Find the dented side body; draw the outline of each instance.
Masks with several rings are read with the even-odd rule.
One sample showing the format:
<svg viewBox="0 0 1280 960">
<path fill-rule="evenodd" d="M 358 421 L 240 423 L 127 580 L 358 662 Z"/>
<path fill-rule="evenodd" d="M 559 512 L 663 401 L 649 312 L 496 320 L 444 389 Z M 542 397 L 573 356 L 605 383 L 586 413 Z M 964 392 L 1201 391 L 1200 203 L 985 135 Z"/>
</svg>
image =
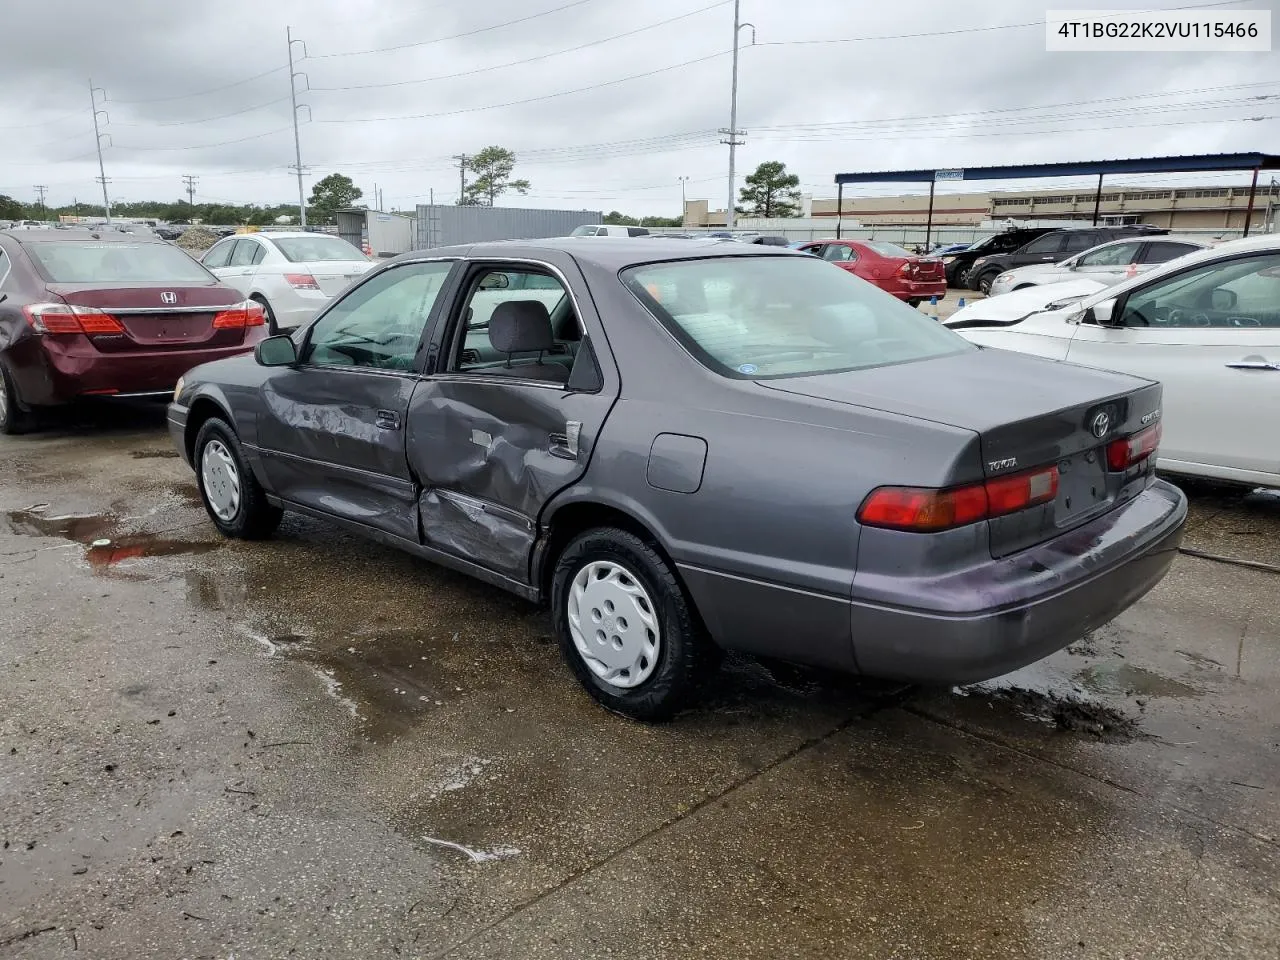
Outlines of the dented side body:
<svg viewBox="0 0 1280 960">
<path fill-rule="evenodd" d="M 343 373 L 311 387 L 295 381 L 310 371 L 259 367 L 247 360 L 200 367 L 170 410 L 175 439 L 188 455 L 195 412 L 223 403 L 270 498 L 286 507 L 325 517 L 537 600 L 557 558 L 547 549 L 561 523 L 584 505 L 615 510 L 646 530 L 669 557 L 709 633 L 720 645 L 759 654 L 900 678 L 946 682 L 996 675 L 1057 649 L 1120 612 L 1164 576 L 1181 534 L 1186 498 L 1146 470 L 1127 477 L 1095 511 L 1024 536 L 1025 547 L 1000 556 L 998 521 L 976 523 L 940 534 L 914 534 L 860 527 L 858 506 L 879 485 L 945 487 L 983 481 L 1002 457 L 1011 422 L 1030 438 L 1041 424 L 1065 423 L 1063 435 L 1034 455 L 1073 457 L 1081 444 L 1070 428 L 1080 412 L 1125 396 L 1135 417 L 1159 408 L 1159 387 L 1134 378 L 971 349 L 940 359 L 821 377 L 758 381 L 720 377 L 695 360 L 619 281 L 618 273 L 634 263 L 713 256 L 804 256 L 783 250 L 684 241 L 567 239 L 487 244 L 397 258 L 456 258 L 454 273 L 431 313 L 414 370 L 393 374 Z M 462 309 L 462 276 L 474 264 L 534 263 L 564 281 L 598 369 L 590 387 L 449 372 L 442 363 L 448 319 Z M 378 411 L 403 410 L 401 429 L 387 431 Z M 983 389 L 958 388 L 968 377 Z"/>
</svg>

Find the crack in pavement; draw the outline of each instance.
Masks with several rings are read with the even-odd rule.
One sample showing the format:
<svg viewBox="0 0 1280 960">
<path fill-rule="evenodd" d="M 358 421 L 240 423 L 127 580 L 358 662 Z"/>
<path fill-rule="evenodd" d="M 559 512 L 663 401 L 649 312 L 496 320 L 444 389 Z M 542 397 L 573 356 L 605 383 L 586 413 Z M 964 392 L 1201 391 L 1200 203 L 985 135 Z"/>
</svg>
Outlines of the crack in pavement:
<svg viewBox="0 0 1280 960">
<path fill-rule="evenodd" d="M 917 688 L 907 685 L 874 700 L 866 709 L 857 710 L 821 734 L 808 738 L 781 754 L 767 765 L 732 783 L 713 795 L 708 795 L 687 810 L 666 820 L 623 845 L 599 860 L 574 872 L 562 880 L 430 956 L 434 960 L 446 957 L 485 934 L 528 911 L 544 900 L 586 878 L 642 844 L 699 813 L 710 805 L 721 800 L 794 759 L 801 754 L 847 729 L 855 722 L 900 705 Z"/>
</svg>

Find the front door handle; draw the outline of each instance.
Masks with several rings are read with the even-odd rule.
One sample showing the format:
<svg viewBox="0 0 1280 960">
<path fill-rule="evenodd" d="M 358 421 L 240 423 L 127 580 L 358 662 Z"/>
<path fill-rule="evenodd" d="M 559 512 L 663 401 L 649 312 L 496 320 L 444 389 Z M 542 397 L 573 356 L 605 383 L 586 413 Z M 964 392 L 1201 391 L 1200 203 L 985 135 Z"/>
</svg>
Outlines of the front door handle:
<svg viewBox="0 0 1280 960">
<path fill-rule="evenodd" d="M 377 410 L 375 420 L 376 426 L 382 429 L 396 430 L 400 429 L 401 423 L 400 415 L 396 411 L 386 410 Z"/>
<path fill-rule="evenodd" d="M 1274 363 L 1263 360 L 1241 360 L 1243 361 L 1229 362 L 1224 365 L 1232 369 L 1276 371 L 1280 371 L 1280 363 Z"/>
</svg>

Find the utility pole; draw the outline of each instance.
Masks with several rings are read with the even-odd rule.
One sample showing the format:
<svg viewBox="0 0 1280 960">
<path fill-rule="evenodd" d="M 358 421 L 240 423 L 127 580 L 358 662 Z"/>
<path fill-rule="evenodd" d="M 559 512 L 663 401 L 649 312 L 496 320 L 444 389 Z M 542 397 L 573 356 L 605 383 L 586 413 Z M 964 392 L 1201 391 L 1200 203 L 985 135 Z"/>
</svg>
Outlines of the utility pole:
<svg viewBox="0 0 1280 960">
<path fill-rule="evenodd" d="M 46 210 L 45 199 L 47 189 L 47 185 L 38 185 L 33 186 L 34 191 L 38 194 L 38 207 L 41 212 L 41 220 L 45 219 L 44 215 Z"/>
<path fill-rule="evenodd" d="M 686 183 L 690 178 L 687 176 L 681 176 L 677 178 L 681 186 L 681 223 L 684 224 L 686 217 Z"/>
<path fill-rule="evenodd" d="M 721 128 L 718 132 L 727 138 L 719 142 L 729 145 L 728 202 L 726 210 L 726 229 L 733 229 L 735 222 L 735 208 L 736 200 L 735 177 L 736 147 L 745 143 L 738 137 L 745 136 L 746 132 L 737 128 L 739 43 L 740 30 L 749 26 L 752 31 L 752 44 L 755 44 L 755 25 L 740 21 L 740 0 L 734 0 L 734 45 L 732 54 L 731 107 L 730 124 L 728 128 Z"/>
<path fill-rule="evenodd" d="M 300 106 L 306 106 L 310 114 L 310 107 L 305 104 L 299 105 L 297 99 L 296 78 L 307 74 L 295 71 L 294 67 L 293 48 L 294 43 L 302 43 L 304 47 L 303 57 L 306 58 L 306 46 L 304 41 L 292 39 L 291 28 L 287 26 L 286 30 L 294 138 L 295 142 L 295 163 L 293 167 L 297 177 L 300 227 L 306 228 L 307 218 L 303 182 L 304 168 L 301 161 L 298 111 Z"/>
<path fill-rule="evenodd" d="M 193 175 L 182 175 L 188 195 L 190 206 L 194 206 L 194 198 L 195 186 L 199 176 Z"/>
<path fill-rule="evenodd" d="M 109 123 L 109 116 L 106 111 L 99 109 L 96 94 L 101 91 L 105 102 L 106 97 L 105 90 L 93 87 L 91 78 L 89 82 L 90 87 L 95 143 L 100 172 L 97 181 L 101 184 L 103 196 L 105 221 L 111 223 L 111 208 L 108 193 L 108 178 L 106 178 L 103 161 L 101 140 L 103 135 L 100 131 L 98 121 L 99 115 L 106 116 Z"/>
<path fill-rule="evenodd" d="M 458 162 L 460 177 L 460 190 L 457 205 L 463 205 L 465 200 L 466 182 L 466 165 L 469 158 L 464 153 L 451 157 Z"/>
</svg>

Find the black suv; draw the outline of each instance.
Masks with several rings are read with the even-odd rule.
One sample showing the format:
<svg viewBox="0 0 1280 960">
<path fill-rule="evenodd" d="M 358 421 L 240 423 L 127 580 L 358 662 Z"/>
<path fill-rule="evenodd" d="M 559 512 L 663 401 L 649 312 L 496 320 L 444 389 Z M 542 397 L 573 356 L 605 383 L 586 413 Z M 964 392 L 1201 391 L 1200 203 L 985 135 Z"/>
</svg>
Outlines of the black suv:
<svg viewBox="0 0 1280 960">
<path fill-rule="evenodd" d="M 996 254 L 1001 254 L 1015 251 L 1037 237 L 1054 229 L 1046 227 L 1031 228 L 1026 227 L 1012 229 L 985 238 L 976 242 L 966 249 L 943 257 L 946 280 L 949 287 L 965 287 L 968 271 L 973 262 L 979 258 Z"/>
<path fill-rule="evenodd" d="M 1168 234 L 1169 230 L 1142 224 L 1115 227 L 1066 228 L 1044 232 L 1012 252 L 979 255 L 969 266 L 965 284 L 970 289 L 988 293 L 996 276 L 1005 271 L 1032 264 L 1056 263 L 1097 245 L 1127 236 Z"/>
</svg>

